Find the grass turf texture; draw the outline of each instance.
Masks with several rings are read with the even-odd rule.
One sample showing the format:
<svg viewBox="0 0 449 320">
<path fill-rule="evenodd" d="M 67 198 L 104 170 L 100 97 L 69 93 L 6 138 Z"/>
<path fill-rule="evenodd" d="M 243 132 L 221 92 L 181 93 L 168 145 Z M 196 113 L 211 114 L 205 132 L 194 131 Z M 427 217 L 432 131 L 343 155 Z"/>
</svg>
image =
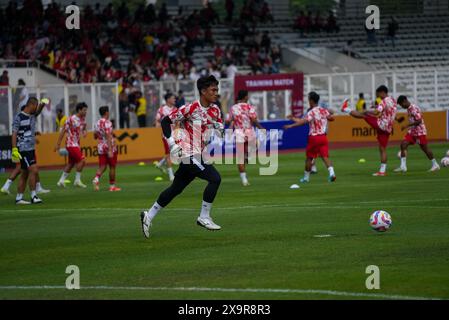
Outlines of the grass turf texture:
<svg viewBox="0 0 449 320">
<path fill-rule="evenodd" d="M 68 265 L 77 265 L 80 269 L 81 286 L 237 288 L 327 290 L 436 298 L 449 298 L 449 196 L 448 189 L 449 167 L 435 173 L 427 173 L 430 163 L 417 147 L 409 149 L 408 174 L 395 174 L 391 171 L 398 165 L 397 147 L 390 149 L 389 177 L 381 178 L 371 176 L 378 168 L 378 154 L 375 147 L 331 152 L 337 175 L 337 183 L 327 183 L 327 171 L 319 161 L 319 175 L 313 175 L 310 183 L 297 190 L 290 190 L 289 186 L 297 182 L 303 171 L 304 153 L 281 155 L 278 174 L 274 176 L 258 176 L 258 166 L 249 168 L 250 188 L 242 187 L 235 166 L 217 166 L 224 180 L 212 211 L 214 220 L 224 228 L 220 232 L 209 232 L 196 226 L 195 220 L 199 212 L 205 181 L 197 180 L 154 220 L 151 240 L 145 240 L 141 233 L 139 215 L 141 208 L 148 208 L 168 183 L 153 181 L 161 173 L 150 166 L 122 166 L 118 168 L 118 185 L 124 189 L 121 193 L 107 193 L 107 177 L 103 177 L 101 191 L 75 189 L 71 186 L 64 190 L 54 187 L 61 171 L 41 171 L 43 186 L 52 188 L 51 194 L 41 196 L 46 203 L 39 206 L 15 207 L 13 195 L 0 197 L 0 298 L 76 299 L 80 298 L 181 299 L 336 299 L 370 298 L 294 292 L 197 292 L 168 290 L 125 290 L 5 289 L 4 286 L 64 286 L 68 275 L 64 273 Z M 381 235 L 370 229 L 368 222 L 370 214 L 380 208 L 392 214 L 393 225 L 390 231 Z M 367 265 L 378 265 L 381 272 L 381 289 L 369 291 L 365 286 Z M 439 159 L 447 151 L 447 144 L 434 144 L 432 149 Z M 83 181 L 87 184 L 94 175 L 94 168 L 87 168 L 83 174 Z M 329 233 L 330 238 L 314 238 Z M 363 164 L 357 163 L 360 158 L 368 160 Z"/>
</svg>

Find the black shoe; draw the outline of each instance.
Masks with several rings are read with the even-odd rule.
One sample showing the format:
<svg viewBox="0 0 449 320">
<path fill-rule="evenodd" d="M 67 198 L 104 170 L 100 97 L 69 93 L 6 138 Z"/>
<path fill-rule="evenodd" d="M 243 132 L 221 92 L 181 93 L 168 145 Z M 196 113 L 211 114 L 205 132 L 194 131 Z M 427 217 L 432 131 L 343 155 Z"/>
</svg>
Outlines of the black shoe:
<svg viewBox="0 0 449 320">
<path fill-rule="evenodd" d="M 39 198 L 36 196 L 34 196 L 31 201 L 32 204 L 40 204 L 44 202 Z"/>
</svg>

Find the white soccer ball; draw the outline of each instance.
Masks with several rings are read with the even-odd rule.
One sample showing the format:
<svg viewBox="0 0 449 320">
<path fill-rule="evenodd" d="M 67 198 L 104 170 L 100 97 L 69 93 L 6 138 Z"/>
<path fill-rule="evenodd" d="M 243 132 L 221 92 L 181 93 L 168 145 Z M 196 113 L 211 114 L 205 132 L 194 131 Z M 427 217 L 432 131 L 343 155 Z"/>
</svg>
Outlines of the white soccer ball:
<svg viewBox="0 0 449 320">
<path fill-rule="evenodd" d="M 380 232 L 384 232 L 388 230 L 391 226 L 392 224 L 392 220 L 390 215 L 388 212 L 381 210 L 377 210 L 379 211 L 375 211 L 371 216 L 369 222 L 371 227 L 376 231 Z"/>
<path fill-rule="evenodd" d="M 66 148 L 60 148 L 58 152 L 60 156 L 68 156 L 68 152 Z"/>
<path fill-rule="evenodd" d="M 441 159 L 441 165 L 444 167 L 449 167 L 449 157 L 445 157 Z"/>
</svg>

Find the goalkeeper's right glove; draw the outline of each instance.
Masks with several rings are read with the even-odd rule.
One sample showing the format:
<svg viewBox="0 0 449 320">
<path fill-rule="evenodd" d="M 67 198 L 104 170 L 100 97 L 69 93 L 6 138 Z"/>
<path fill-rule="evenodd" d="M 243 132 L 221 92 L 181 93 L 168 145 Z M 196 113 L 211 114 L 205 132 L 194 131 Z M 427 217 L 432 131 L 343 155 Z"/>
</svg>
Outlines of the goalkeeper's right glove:
<svg viewBox="0 0 449 320">
<path fill-rule="evenodd" d="M 167 139 L 167 142 L 169 146 L 170 150 L 170 154 L 174 157 L 181 157 L 182 153 L 182 148 L 177 144 L 176 143 L 173 137 L 171 137 Z"/>
<path fill-rule="evenodd" d="M 13 163 L 19 163 L 22 158 L 22 157 L 17 147 L 13 147 L 15 148 L 12 148 L 12 154 L 11 158 Z"/>
</svg>

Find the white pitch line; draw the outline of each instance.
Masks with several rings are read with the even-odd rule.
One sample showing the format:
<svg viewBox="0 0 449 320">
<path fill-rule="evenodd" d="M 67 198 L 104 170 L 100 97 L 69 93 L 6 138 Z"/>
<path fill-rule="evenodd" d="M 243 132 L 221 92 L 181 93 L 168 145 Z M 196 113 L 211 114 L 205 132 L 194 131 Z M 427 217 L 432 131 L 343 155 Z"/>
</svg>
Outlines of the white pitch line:
<svg viewBox="0 0 449 320">
<path fill-rule="evenodd" d="M 415 296 L 395 295 L 372 293 L 362 293 L 341 291 L 327 290 L 299 289 L 283 289 L 261 288 L 217 288 L 195 287 L 141 287 L 101 286 L 81 286 L 79 290 L 93 290 L 116 291 L 173 291 L 196 292 L 220 292 L 243 293 L 269 293 L 300 294 L 316 294 L 336 296 L 375 298 L 398 300 L 443 300 L 442 298 L 424 297 Z M 45 285 L 41 286 L 0 286 L 0 290 L 68 290 L 63 286 L 54 286 Z"/>
<path fill-rule="evenodd" d="M 380 202 L 356 202 L 359 204 L 365 204 L 365 206 L 357 205 L 358 206 L 344 205 L 346 203 L 333 203 L 333 205 L 327 205 L 327 203 L 312 203 L 306 206 L 305 205 L 273 204 L 266 204 L 232 207 L 218 207 L 214 209 L 215 211 L 226 210 L 252 209 L 263 208 L 287 208 L 310 209 L 363 209 L 371 205 L 377 204 Z M 44 209 L 46 208 L 34 209 L 1 209 L 0 213 L 5 212 L 61 212 L 84 211 L 97 211 L 101 210 L 114 211 L 138 211 L 143 209 L 141 208 L 116 208 L 98 207 L 96 208 L 52 208 Z M 398 205 L 394 205 L 395 208 L 416 208 L 439 209 L 446 209 L 448 206 L 440 206 Z M 165 208 L 164 211 L 197 211 L 199 208 Z M 431 200 L 403 201 L 402 202 L 412 203 L 415 202 L 426 202 L 445 201 L 449 199 L 435 199 Z M 390 203 L 391 204 L 395 204 L 402 201 L 382 201 L 382 205 Z"/>
</svg>

